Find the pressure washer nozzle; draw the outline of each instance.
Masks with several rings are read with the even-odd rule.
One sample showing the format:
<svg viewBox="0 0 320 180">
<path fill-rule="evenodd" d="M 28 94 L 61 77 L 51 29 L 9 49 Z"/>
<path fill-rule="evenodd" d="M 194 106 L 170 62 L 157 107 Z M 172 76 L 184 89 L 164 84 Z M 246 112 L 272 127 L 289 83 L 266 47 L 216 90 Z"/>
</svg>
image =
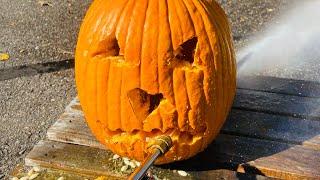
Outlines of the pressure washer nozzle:
<svg viewBox="0 0 320 180">
<path fill-rule="evenodd" d="M 172 146 L 172 140 L 170 136 L 164 135 L 160 135 L 162 136 L 159 136 L 154 139 L 154 143 L 150 146 L 151 150 L 152 153 L 147 157 L 141 165 L 141 166 L 136 169 L 130 176 L 129 179 L 132 180 L 139 180 L 143 178 L 147 172 L 148 170 L 154 163 L 157 159 L 159 157 L 169 151 L 169 150 Z"/>
<path fill-rule="evenodd" d="M 157 137 L 156 136 L 154 144 L 149 148 L 153 148 L 152 149 L 156 148 L 160 150 L 162 154 L 165 154 L 172 146 L 172 140 L 170 136 L 162 135 Z"/>
</svg>

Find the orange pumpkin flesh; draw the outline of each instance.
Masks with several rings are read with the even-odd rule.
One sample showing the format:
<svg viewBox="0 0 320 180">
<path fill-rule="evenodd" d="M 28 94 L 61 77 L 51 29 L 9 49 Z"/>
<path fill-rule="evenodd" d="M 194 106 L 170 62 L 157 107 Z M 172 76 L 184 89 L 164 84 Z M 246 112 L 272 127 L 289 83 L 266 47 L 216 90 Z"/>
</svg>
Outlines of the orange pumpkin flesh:
<svg viewBox="0 0 320 180">
<path fill-rule="evenodd" d="M 234 97 L 236 84 L 236 70 L 234 52 L 227 18 L 223 11 L 217 3 L 201 0 L 119 0 L 115 1 L 101 0 L 95 0 L 88 11 L 81 27 L 76 52 L 76 82 L 80 100 L 88 125 L 98 140 L 115 153 L 141 161 L 145 158 L 148 152 L 148 147 L 152 144 L 153 138 L 161 134 L 169 135 L 173 141 L 173 146 L 166 155 L 157 160 L 157 164 L 161 164 L 186 159 L 205 149 L 217 135 L 226 118 L 229 111 Z"/>
</svg>

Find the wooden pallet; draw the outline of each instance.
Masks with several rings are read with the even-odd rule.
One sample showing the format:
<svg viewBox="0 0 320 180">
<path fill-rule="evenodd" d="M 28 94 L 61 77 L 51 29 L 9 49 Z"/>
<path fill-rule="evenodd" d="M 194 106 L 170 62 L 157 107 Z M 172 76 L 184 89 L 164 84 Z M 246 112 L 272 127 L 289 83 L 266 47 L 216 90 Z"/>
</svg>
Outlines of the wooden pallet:
<svg viewBox="0 0 320 180">
<path fill-rule="evenodd" d="M 295 179 L 320 179 L 320 83 L 293 80 L 267 77 L 242 77 L 238 81 L 238 88 L 236 98 L 231 113 L 220 134 L 217 138 L 206 150 L 190 160 L 153 168 L 153 172 L 160 178 L 175 179 L 186 178 L 179 175 L 176 170 L 183 170 L 188 172 L 188 179 L 214 179 L 223 178 L 232 179 L 251 178 L 265 179 L 270 178 Z M 105 149 L 92 135 L 85 122 L 78 100 L 74 99 L 66 110 L 53 126 L 48 130 L 47 139 L 40 141 L 28 155 L 25 160 L 26 166 L 39 166 L 55 170 L 61 170 L 70 174 L 75 174 L 93 178 L 102 175 L 115 179 L 127 177 L 128 173 L 119 172 L 121 161 L 111 159 L 113 155 L 110 151 Z"/>
</svg>

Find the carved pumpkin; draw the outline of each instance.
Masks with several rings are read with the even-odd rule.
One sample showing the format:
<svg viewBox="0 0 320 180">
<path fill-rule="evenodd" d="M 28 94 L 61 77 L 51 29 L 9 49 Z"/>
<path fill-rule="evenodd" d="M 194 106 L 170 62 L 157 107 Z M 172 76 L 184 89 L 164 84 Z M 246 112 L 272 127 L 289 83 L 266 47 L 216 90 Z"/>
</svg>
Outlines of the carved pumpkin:
<svg viewBox="0 0 320 180">
<path fill-rule="evenodd" d="M 164 134 L 169 135 L 173 141 L 173 146 L 169 152 L 158 160 L 156 164 L 161 164 L 186 159 L 205 149 L 217 135 L 226 118 L 232 104 L 235 92 L 236 82 L 236 69 L 233 47 L 230 30 L 226 15 L 217 3 L 203 0 L 95 0 L 88 11 L 81 27 L 76 52 L 76 83 L 81 104 L 89 127 L 100 142 L 104 144 L 115 153 L 141 161 L 146 155 L 154 137 Z"/>
</svg>

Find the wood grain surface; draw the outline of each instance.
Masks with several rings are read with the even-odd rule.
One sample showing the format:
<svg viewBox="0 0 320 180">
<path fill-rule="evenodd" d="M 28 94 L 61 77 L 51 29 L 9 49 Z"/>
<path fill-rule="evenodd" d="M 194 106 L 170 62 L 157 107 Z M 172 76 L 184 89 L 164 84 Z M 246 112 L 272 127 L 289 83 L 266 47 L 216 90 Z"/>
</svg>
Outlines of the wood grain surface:
<svg viewBox="0 0 320 180">
<path fill-rule="evenodd" d="M 154 168 L 154 171 L 174 179 L 179 176 L 171 170 L 176 169 L 184 170 L 189 173 L 191 179 L 205 179 L 216 177 L 223 177 L 229 179 L 251 178 L 256 179 L 274 178 L 289 179 L 320 179 L 320 110 L 320 92 L 318 83 L 283 79 L 268 77 L 245 77 L 245 79 L 238 79 L 238 91 L 233 107 L 220 135 L 216 139 L 204 152 L 188 160 Z M 126 174 L 122 174 L 114 169 L 109 159 L 114 155 L 98 142 L 87 127 L 79 102 L 76 98 L 70 103 L 65 112 L 48 131 L 47 136 L 48 140 L 41 141 L 26 158 L 26 165 L 40 165 L 46 167 L 61 169 L 72 172 L 80 172 L 91 175 L 103 175 L 122 178 L 126 177 Z"/>
</svg>

